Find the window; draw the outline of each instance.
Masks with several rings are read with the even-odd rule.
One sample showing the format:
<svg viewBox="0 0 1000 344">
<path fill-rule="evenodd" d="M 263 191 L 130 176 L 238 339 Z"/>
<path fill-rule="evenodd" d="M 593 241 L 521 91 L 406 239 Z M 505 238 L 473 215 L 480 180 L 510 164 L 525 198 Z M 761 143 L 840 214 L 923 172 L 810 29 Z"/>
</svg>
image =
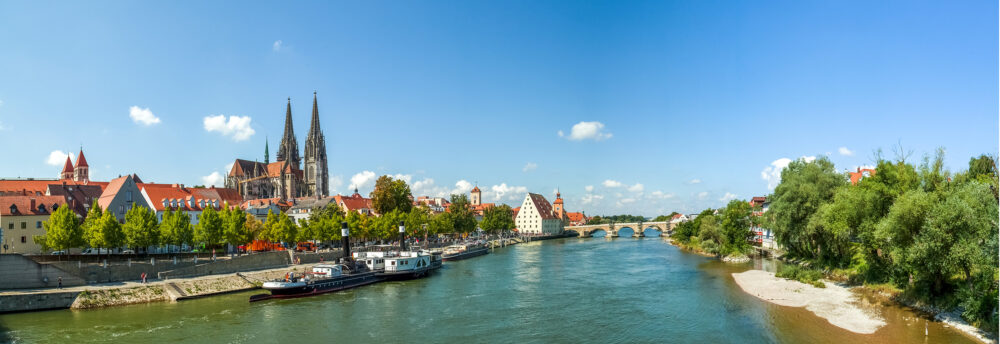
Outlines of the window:
<svg viewBox="0 0 1000 344">
<path fill-rule="evenodd" d="M 21 224 L 21 229 L 26 229 L 26 222 L 22 221 Z"/>
<path fill-rule="evenodd" d="M 127 191 L 126 194 L 126 201 L 131 202 L 132 200 L 132 193 L 131 191 Z"/>
<path fill-rule="evenodd" d="M 14 223 L 12 222 L 10 222 L 8 228 L 10 229 L 14 229 Z"/>
<path fill-rule="evenodd" d="M 124 213 L 124 205 L 119 205 L 119 213 Z"/>
<path fill-rule="evenodd" d="M 21 239 L 21 243 L 26 243 L 26 236 L 22 236 Z"/>
<path fill-rule="evenodd" d="M 42 223 L 41 221 L 37 221 L 36 224 L 36 228 L 42 228 Z"/>
</svg>

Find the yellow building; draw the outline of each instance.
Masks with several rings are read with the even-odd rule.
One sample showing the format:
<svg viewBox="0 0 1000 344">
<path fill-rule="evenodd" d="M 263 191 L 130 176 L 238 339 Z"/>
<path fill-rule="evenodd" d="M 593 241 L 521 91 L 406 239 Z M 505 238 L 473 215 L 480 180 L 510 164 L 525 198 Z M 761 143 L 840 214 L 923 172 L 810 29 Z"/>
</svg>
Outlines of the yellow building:
<svg viewBox="0 0 1000 344">
<path fill-rule="evenodd" d="M 0 252 L 5 253 L 37 254 L 42 253 L 40 246 L 34 243 L 33 237 L 44 235 L 45 230 L 42 224 L 60 206 L 65 205 L 65 198 L 61 196 L 0 196 L 0 247 Z"/>
</svg>

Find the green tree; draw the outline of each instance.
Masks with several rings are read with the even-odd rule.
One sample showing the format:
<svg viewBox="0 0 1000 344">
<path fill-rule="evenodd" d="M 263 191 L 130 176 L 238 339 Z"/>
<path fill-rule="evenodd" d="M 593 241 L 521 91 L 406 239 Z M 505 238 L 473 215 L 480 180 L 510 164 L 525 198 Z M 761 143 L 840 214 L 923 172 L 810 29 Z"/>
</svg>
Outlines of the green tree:
<svg viewBox="0 0 1000 344">
<path fill-rule="evenodd" d="M 424 206 L 417 206 L 412 208 L 406 217 L 405 223 L 408 236 L 421 237 L 426 241 L 429 230 L 425 230 L 425 226 L 429 226 L 430 218 L 430 209 Z"/>
<path fill-rule="evenodd" d="M 719 222 L 717 217 L 713 215 L 704 215 L 697 218 L 699 220 L 699 232 L 698 236 L 701 249 L 712 254 L 719 254 L 722 247 L 726 242 L 725 237 L 719 227 Z"/>
<path fill-rule="evenodd" d="M 219 246 L 223 241 L 223 221 L 220 213 L 211 206 L 206 206 L 199 215 L 199 222 L 195 227 L 195 240 L 204 243 L 207 248 L 214 248 Z"/>
<path fill-rule="evenodd" d="M 109 247 L 105 241 L 104 236 L 101 232 L 102 228 L 102 219 L 103 213 L 96 200 L 95 200 L 88 212 L 81 226 L 83 233 L 85 243 L 90 247 L 97 248 L 99 253 L 100 248 L 104 248 Z"/>
<path fill-rule="evenodd" d="M 774 231 L 776 239 L 793 256 L 809 258 L 815 258 L 822 255 L 823 244 L 818 236 L 811 232 L 808 226 L 811 217 L 818 209 L 820 205 L 830 201 L 838 187 L 846 184 L 845 176 L 835 171 L 834 166 L 827 158 L 821 157 L 809 162 L 802 159 L 791 162 L 781 173 L 781 182 L 775 189 L 768 214 L 771 219 L 770 223 Z"/>
<path fill-rule="evenodd" d="M 468 196 L 463 194 L 459 195 L 453 193 L 451 196 L 451 204 L 448 209 L 448 212 L 452 214 L 451 218 L 454 225 L 454 231 L 458 233 L 468 233 L 473 232 L 476 228 L 477 222 L 471 208 Z"/>
<path fill-rule="evenodd" d="M 672 212 L 668 215 L 660 215 L 653 219 L 653 222 L 659 222 L 670 221 L 675 215 L 679 214 L 679 213 L 675 211 L 673 212 Z"/>
<path fill-rule="evenodd" d="M 259 237 L 266 241 L 274 243 L 280 242 L 280 237 L 278 233 L 275 229 L 280 219 L 277 214 L 274 214 L 272 210 L 269 210 L 267 215 L 265 221 L 262 226 L 262 231 Z"/>
<path fill-rule="evenodd" d="M 725 244 L 722 248 L 722 254 L 739 253 L 745 253 L 749 251 L 750 247 L 749 241 L 753 236 L 751 229 L 751 208 L 748 202 L 743 200 L 732 200 L 727 205 L 721 215 L 721 230 L 724 237 Z"/>
<path fill-rule="evenodd" d="M 294 244 L 298 236 L 298 227 L 291 218 L 282 211 L 275 217 L 277 218 L 271 229 L 275 238 L 278 242 L 282 242 L 288 244 Z"/>
<path fill-rule="evenodd" d="M 59 207 L 50 215 L 49 219 L 43 222 L 43 226 L 46 235 L 33 237 L 33 241 L 43 247 L 43 249 L 56 250 L 67 250 L 74 247 L 79 247 L 85 244 L 83 231 L 75 213 L 71 210 L 69 206 L 64 205 Z"/>
<path fill-rule="evenodd" d="M 246 223 L 247 219 L 247 213 L 241 209 L 230 207 L 226 202 L 221 213 L 222 227 L 222 234 L 225 242 L 235 247 L 249 243 L 253 240 L 253 234 L 247 231 Z"/>
<path fill-rule="evenodd" d="M 512 230 L 515 226 L 513 218 L 513 210 L 508 205 L 504 204 L 499 206 L 489 208 L 484 211 L 483 219 L 480 223 L 480 227 L 485 231 L 489 233 L 495 233 Z"/>
<path fill-rule="evenodd" d="M 455 233 L 454 215 L 448 212 L 444 212 L 432 216 L 428 225 L 428 230 L 432 235 L 448 233 Z"/>
<path fill-rule="evenodd" d="M 259 220 L 252 214 L 247 213 L 246 218 L 244 224 L 244 229 L 243 234 L 246 236 L 241 239 L 248 243 L 264 237 L 261 236 L 265 234 L 264 224 Z"/>
<path fill-rule="evenodd" d="M 122 227 L 122 231 L 124 235 L 124 241 L 127 246 L 136 249 L 148 250 L 148 246 L 155 246 L 159 244 L 159 233 L 157 219 L 155 213 L 148 208 L 134 204 L 125 215 L 125 222 Z"/>
<path fill-rule="evenodd" d="M 373 208 L 379 214 L 387 214 L 393 210 L 397 210 L 402 213 L 408 213 L 412 207 L 412 197 L 409 185 L 403 179 L 394 179 L 386 174 L 377 179 L 374 190 L 371 195 Z"/>
<path fill-rule="evenodd" d="M 174 211 L 168 207 L 163 213 L 162 220 L 159 227 L 161 240 L 163 244 L 179 246 L 193 244 L 194 232 L 193 226 L 191 225 L 189 214 L 181 210 Z"/>
</svg>

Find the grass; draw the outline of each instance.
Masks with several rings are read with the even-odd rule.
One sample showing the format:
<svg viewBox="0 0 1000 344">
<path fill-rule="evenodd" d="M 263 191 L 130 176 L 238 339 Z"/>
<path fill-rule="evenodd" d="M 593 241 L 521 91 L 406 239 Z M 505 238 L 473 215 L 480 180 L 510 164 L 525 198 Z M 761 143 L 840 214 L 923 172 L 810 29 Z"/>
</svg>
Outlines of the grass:
<svg viewBox="0 0 1000 344">
<path fill-rule="evenodd" d="M 819 280 L 823 277 L 823 272 L 816 269 L 811 269 L 790 264 L 784 264 L 779 267 L 778 271 L 775 275 L 778 277 L 794 280 L 821 288 L 825 288 L 825 283 Z"/>
</svg>

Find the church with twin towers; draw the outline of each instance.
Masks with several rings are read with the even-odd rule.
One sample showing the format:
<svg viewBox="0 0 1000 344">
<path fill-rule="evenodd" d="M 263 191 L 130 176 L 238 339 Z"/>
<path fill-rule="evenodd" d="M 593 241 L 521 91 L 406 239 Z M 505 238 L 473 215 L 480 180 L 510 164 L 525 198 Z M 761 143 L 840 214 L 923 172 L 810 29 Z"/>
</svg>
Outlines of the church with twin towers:
<svg viewBox="0 0 1000 344">
<path fill-rule="evenodd" d="M 255 160 L 236 159 L 225 181 L 225 187 L 237 190 L 244 200 L 276 198 L 282 200 L 304 197 L 313 197 L 320 198 L 329 196 L 329 182 L 328 159 L 324 136 L 320 127 L 319 114 L 316 93 L 314 92 L 311 121 L 304 145 L 304 151 L 300 157 L 297 139 L 294 132 L 290 97 L 287 102 L 282 138 L 278 146 L 278 151 L 274 162 L 270 161 L 269 144 L 265 141 L 263 161 Z"/>
</svg>

